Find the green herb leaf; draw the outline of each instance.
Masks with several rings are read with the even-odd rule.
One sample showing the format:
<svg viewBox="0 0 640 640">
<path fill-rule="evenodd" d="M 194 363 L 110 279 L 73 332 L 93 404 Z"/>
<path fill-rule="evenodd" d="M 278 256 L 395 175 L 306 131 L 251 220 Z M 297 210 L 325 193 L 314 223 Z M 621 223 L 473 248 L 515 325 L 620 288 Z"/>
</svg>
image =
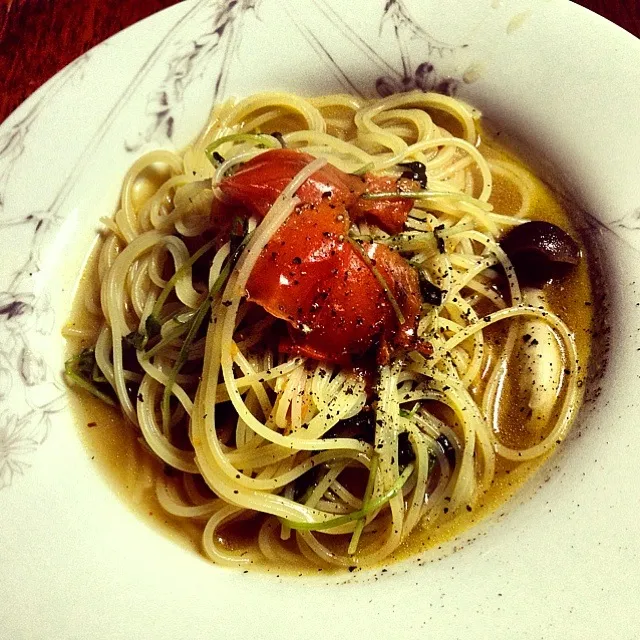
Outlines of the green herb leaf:
<svg viewBox="0 0 640 640">
<path fill-rule="evenodd" d="M 375 484 L 375 480 L 379 465 L 379 456 L 375 452 L 372 457 L 369 471 L 369 475 L 362 502 L 362 509 L 366 509 L 369 505 Z M 364 529 L 366 518 L 366 516 L 358 521 L 350 542 L 348 549 L 348 554 L 353 555 L 356 553 L 360 538 Z"/>
<path fill-rule="evenodd" d="M 399 493 L 413 471 L 414 467 L 411 463 L 404 470 L 398 479 L 390 489 L 383 495 L 371 501 L 364 507 L 347 515 L 335 517 L 321 522 L 301 522 L 292 520 L 285 518 L 280 518 L 281 522 L 296 530 L 315 531 L 320 531 L 337 527 L 358 520 L 367 516 L 383 506 Z"/>
<path fill-rule="evenodd" d="M 152 311 L 145 324 L 146 331 L 149 337 L 155 337 L 160 334 L 161 324 L 159 320 L 164 304 L 180 278 L 192 267 L 195 262 L 214 246 L 216 241 L 213 239 L 202 246 L 177 270 L 169 280 L 157 299 Z"/>
<path fill-rule="evenodd" d="M 253 233 L 248 233 L 233 253 L 229 255 L 225 264 L 218 277 L 212 286 L 207 296 L 200 305 L 191 319 L 188 328 L 187 334 L 181 346 L 178 356 L 170 373 L 169 378 L 164 390 L 161 406 L 162 421 L 165 434 L 169 433 L 170 400 L 177 377 L 182 367 L 188 359 L 189 351 L 197 333 L 212 305 L 215 299 L 223 289 L 240 255 Z"/>
<path fill-rule="evenodd" d="M 185 323 L 177 326 L 174 330 L 170 331 L 158 342 L 152 347 L 145 351 L 143 351 L 142 358 L 146 360 L 151 358 L 161 351 L 169 344 L 188 331 L 189 323 Z"/>
<path fill-rule="evenodd" d="M 421 199 L 443 197 L 458 197 L 461 199 L 467 199 L 466 194 L 460 194 L 453 192 L 444 192 L 421 189 L 423 190 L 409 191 L 379 192 L 373 193 L 365 193 L 360 196 L 364 199 L 385 199 L 394 198 L 417 199 Z"/>
<path fill-rule="evenodd" d="M 146 344 L 147 340 L 147 336 L 137 331 L 133 331 L 124 337 L 124 341 L 138 351 L 143 350 Z"/>
<path fill-rule="evenodd" d="M 150 339 L 154 338 L 160 335 L 161 329 L 161 325 L 159 321 L 153 313 L 148 316 L 145 322 L 145 329 L 147 337 Z"/>
<path fill-rule="evenodd" d="M 107 404 L 115 407 L 116 403 L 112 395 L 114 390 L 106 383 L 96 382 L 101 378 L 95 372 L 99 371 L 95 359 L 95 352 L 93 348 L 87 348 L 77 355 L 66 361 L 64 371 L 66 377 L 71 384 L 76 385 Z"/>
</svg>

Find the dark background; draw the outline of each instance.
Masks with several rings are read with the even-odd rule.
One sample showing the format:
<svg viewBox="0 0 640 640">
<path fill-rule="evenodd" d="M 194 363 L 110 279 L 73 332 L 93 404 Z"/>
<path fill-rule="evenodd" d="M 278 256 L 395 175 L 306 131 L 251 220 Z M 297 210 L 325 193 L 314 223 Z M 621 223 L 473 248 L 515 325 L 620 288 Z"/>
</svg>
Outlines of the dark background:
<svg viewBox="0 0 640 640">
<path fill-rule="evenodd" d="M 37 88 L 64 66 L 98 43 L 127 26 L 153 13 L 176 3 L 179 0 L 0 0 L 0 123 Z M 581 0 L 577 3 L 598 13 L 640 37 L 640 0 Z"/>
</svg>

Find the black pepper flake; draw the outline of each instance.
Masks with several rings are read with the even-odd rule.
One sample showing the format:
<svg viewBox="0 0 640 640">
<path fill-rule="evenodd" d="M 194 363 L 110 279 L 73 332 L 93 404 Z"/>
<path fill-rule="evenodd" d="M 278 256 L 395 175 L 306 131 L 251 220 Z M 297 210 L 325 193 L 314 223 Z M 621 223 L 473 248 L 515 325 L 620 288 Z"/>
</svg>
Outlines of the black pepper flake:
<svg viewBox="0 0 640 640">
<path fill-rule="evenodd" d="M 297 256 L 292 259 L 292 263 L 297 265 L 301 264 L 302 260 L 300 257 Z"/>
<path fill-rule="evenodd" d="M 443 238 L 437 233 L 445 229 L 444 223 L 434 228 L 434 234 L 436 241 L 438 251 L 442 254 L 446 252 L 445 246 L 445 242 Z"/>
<path fill-rule="evenodd" d="M 93 427 L 97 426 L 97 422 L 92 421 L 92 422 L 87 423 L 87 427 Z"/>
<path fill-rule="evenodd" d="M 222 304 L 223 306 L 228 307 L 232 305 L 232 301 L 230 300 L 226 300 L 222 302 Z"/>
</svg>

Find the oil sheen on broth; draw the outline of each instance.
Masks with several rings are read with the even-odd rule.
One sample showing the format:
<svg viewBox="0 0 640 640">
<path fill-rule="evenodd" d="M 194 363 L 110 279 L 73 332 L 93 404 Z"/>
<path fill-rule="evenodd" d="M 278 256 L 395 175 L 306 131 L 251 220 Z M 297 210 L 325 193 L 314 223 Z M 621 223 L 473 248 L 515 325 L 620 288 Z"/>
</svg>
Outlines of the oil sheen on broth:
<svg viewBox="0 0 640 640">
<path fill-rule="evenodd" d="M 201 527 L 191 521 L 167 514 L 156 500 L 153 479 L 166 471 L 163 466 L 150 452 L 132 426 L 126 423 L 119 410 L 108 406 L 86 393 L 78 392 L 71 395 L 80 435 L 90 455 L 115 491 L 141 518 L 189 548 L 200 552 L 203 523 Z M 532 461 L 518 464 L 499 458 L 494 482 L 473 511 L 461 509 L 454 515 L 443 515 L 435 527 L 419 526 L 393 555 L 391 560 L 412 556 L 443 543 L 489 514 L 513 495 L 517 488 L 541 466 L 548 456 L 542 456 Z M 592 312 L 589 261 L 585 246 L 581 243 L 582 259 L 570 276 L 546 288 L 550 309 L 560 317 L 574 333 L 579 355 L 578 376 L 585 381 L 590 352 Z M 531 436 L 522 427 L 522 410 L 517 388 L 507 381 L 517 380 L 521 372 L 512 357 L 504 389 L 499 419 L 501 438 L 505 444 L 532 445 Z M 579 232 L 559 200 L 543 182 L 532 175 L 534 205 L 531 218 L 555 223 L 579 240 Z M 77 289 L 70 324 L 86 328 L 86 317 L 82 312 L 86 292 L 95 286 L 96 257 L 89 259 Z M 507 181 L 498 176 L 494 182 L 491 202 L 496 210 L 508 214 L 517 208 L 520 196 Z M 257 530 L 244 522 L 222 529 L 221 541 L 231 549 L 246 545 Z M 484 156 L 493 158 L 508 157 L 527 169 L 522 161 L 487 132 L 483 131 L 480 149 Z M 487 340 L 504 341 L 508 323 L 500 323 L 487 330 Z M 73 354 L 90 345 L 69 340 L 69 353 Z M 299 570 L 303 571 L 311 566 L 301 557 Z M 286 571 L 286 567 L 264 567 L 269 570 Z M 473 392 L 480 393 L 482 382 Z M 159 183 L 166 176 L 157 175 Z"/>
</svg>

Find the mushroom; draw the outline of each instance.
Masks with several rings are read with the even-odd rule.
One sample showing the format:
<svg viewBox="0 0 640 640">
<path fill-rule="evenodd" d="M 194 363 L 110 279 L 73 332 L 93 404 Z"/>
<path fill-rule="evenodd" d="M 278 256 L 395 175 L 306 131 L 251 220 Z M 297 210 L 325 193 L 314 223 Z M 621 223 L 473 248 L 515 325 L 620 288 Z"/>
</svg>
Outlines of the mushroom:
<svg viewBox="0 0 640 640">
<path fill-rule="evenodd" d="M 526 284 L 540 284 L 556 278 L 564 277 L 573 265 L 577 265 L 582 254 L 579 246 L 568 233 L 556 225 L 545 221 L 531 221 L 515 227 L 505 235 L 500 244 L 513 264 L 519 278 Z"/>
</svg>

